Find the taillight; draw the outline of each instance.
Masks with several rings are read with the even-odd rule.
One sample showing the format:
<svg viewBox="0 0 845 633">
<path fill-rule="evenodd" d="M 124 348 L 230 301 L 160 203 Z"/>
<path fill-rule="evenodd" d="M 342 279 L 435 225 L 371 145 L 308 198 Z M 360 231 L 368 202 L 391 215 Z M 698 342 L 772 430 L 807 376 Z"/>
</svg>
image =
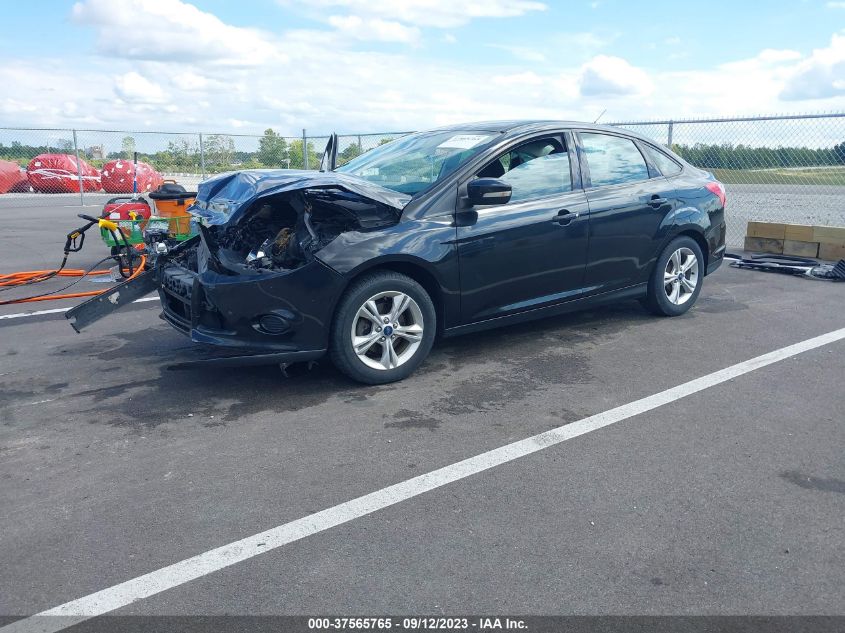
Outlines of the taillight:
<svg viewBox="0 0 845 633">
<path fill-rule="evenodd" d="M 725 207 L 726 203 L 726 192 L 725 188 L 723 184 L 717 181 L 711 181 L 706 184 L 705 188 L 719 198 L 722 207 Z"/>
</svg>

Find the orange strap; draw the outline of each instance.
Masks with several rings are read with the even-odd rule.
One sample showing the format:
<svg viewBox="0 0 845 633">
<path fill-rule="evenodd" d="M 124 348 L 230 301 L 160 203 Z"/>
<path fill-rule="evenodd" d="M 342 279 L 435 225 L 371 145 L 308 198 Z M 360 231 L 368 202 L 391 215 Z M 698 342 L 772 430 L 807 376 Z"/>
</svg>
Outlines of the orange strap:
<svg viewBox="0 0 845 633">
<path fill-rule="evenodd" d="M 52 270 L 25 271 L 0 275 L 0 287 L 22 285 L 28 283 L 33 283 L 38 281 L 42 278 L 83 276 L 86 272 L 81 269 L 64 269 L 57 273 Z M 99 275 L 108 274 L 109 270 L 96 270 L 87 274 L 92 275 Z"/>
<path fill-rule="evenodd" d="M 0 275 L 0 286 L 10 286 L 21 285 L 28 282 L 36 283 L 41 278 L 47 278 L 56 271 L 27 271 Z M 95 296 L 107 292 L 110 288 L 101 290 L 53 295 L 48 295 L 12 300 L 3 303 L 12 304 L 43 301 Z M 68 277 L 85 275 L 85 271 L 77 269 L 59 271 L 56 276 L 63 276 Z M 142 256 L 139 264 L 127 281 L 133 279 L 143 272 L 146 262 L 146 256 Z M 109 274 L 109 270 L 98 270 L 88 273 L 88 275 L 98 275 Z"/>
</svg>

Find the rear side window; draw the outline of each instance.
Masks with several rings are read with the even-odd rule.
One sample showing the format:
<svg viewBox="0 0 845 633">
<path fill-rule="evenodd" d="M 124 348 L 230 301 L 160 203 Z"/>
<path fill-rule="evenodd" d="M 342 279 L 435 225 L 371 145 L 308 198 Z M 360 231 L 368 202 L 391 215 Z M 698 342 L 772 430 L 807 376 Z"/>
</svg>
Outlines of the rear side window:
<svg viewBox="0 0 845 633">
<path fill-rule="evenodd" d="M 590 172 L 590 179 L 593 187 L 613 185 L 647 180 L 649 176 L 648 170 L 645 160 L 633 141 L 622 137 L 593 133 L 581 133 L 582 142 Z"/>
<path fill-rule="evenodd" d="M 663 176 L 674 176 L 681 172 L 681 166 L 668 156 L 655 148 L 644 144 L 643 146 L 645 151 L 649 158 L 657 167 Z"/>
</svg>

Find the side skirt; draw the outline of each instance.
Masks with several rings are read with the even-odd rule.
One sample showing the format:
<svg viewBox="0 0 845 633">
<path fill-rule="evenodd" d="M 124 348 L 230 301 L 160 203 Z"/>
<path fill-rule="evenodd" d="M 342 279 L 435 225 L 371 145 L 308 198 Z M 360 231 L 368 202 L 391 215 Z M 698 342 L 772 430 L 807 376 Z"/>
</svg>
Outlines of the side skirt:
<svg viewBox="0 0 845 633">
<path fill-rule="evenodd" d="M 647 291 L 647 282 L 605 293 L 577 299 L 559 304 L 553 305 L 477 322 L 458 326 L 446 329 L 443 333 L 443 337 L 450 337 L 541 319 L 581 310 L 605 304 L 644 297 Z"/>
</svg>

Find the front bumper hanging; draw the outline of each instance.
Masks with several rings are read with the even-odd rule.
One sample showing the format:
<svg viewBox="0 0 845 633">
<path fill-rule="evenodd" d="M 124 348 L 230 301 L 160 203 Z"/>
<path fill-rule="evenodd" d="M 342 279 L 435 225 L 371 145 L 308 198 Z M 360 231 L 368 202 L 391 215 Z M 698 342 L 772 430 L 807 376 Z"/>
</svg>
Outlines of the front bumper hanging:
<svg viewBox="0 0 845 633">
<path fill-rule="evenodd" d="M 298 270 L 278 274 L 226 275 L 208 270 L 197 272 L 166 256 L 161 256 L 153 268 L 68 311 L 66 315 L 75 331 L 80 332 L 114 311 L 153 292 L 158 293 L 162 310 L 160 315 L 169 325 L 195 342 L 217 346 L 216 357 L 201 360 L 202 365 L 233 366 L 255 364 L 288 363 L 314 360 L 324 355 L 335 302 L 343 288 L 343 276 L 315 259 Z M 197 248 L 197 243 L 179 248 Z"/>
</svg>

